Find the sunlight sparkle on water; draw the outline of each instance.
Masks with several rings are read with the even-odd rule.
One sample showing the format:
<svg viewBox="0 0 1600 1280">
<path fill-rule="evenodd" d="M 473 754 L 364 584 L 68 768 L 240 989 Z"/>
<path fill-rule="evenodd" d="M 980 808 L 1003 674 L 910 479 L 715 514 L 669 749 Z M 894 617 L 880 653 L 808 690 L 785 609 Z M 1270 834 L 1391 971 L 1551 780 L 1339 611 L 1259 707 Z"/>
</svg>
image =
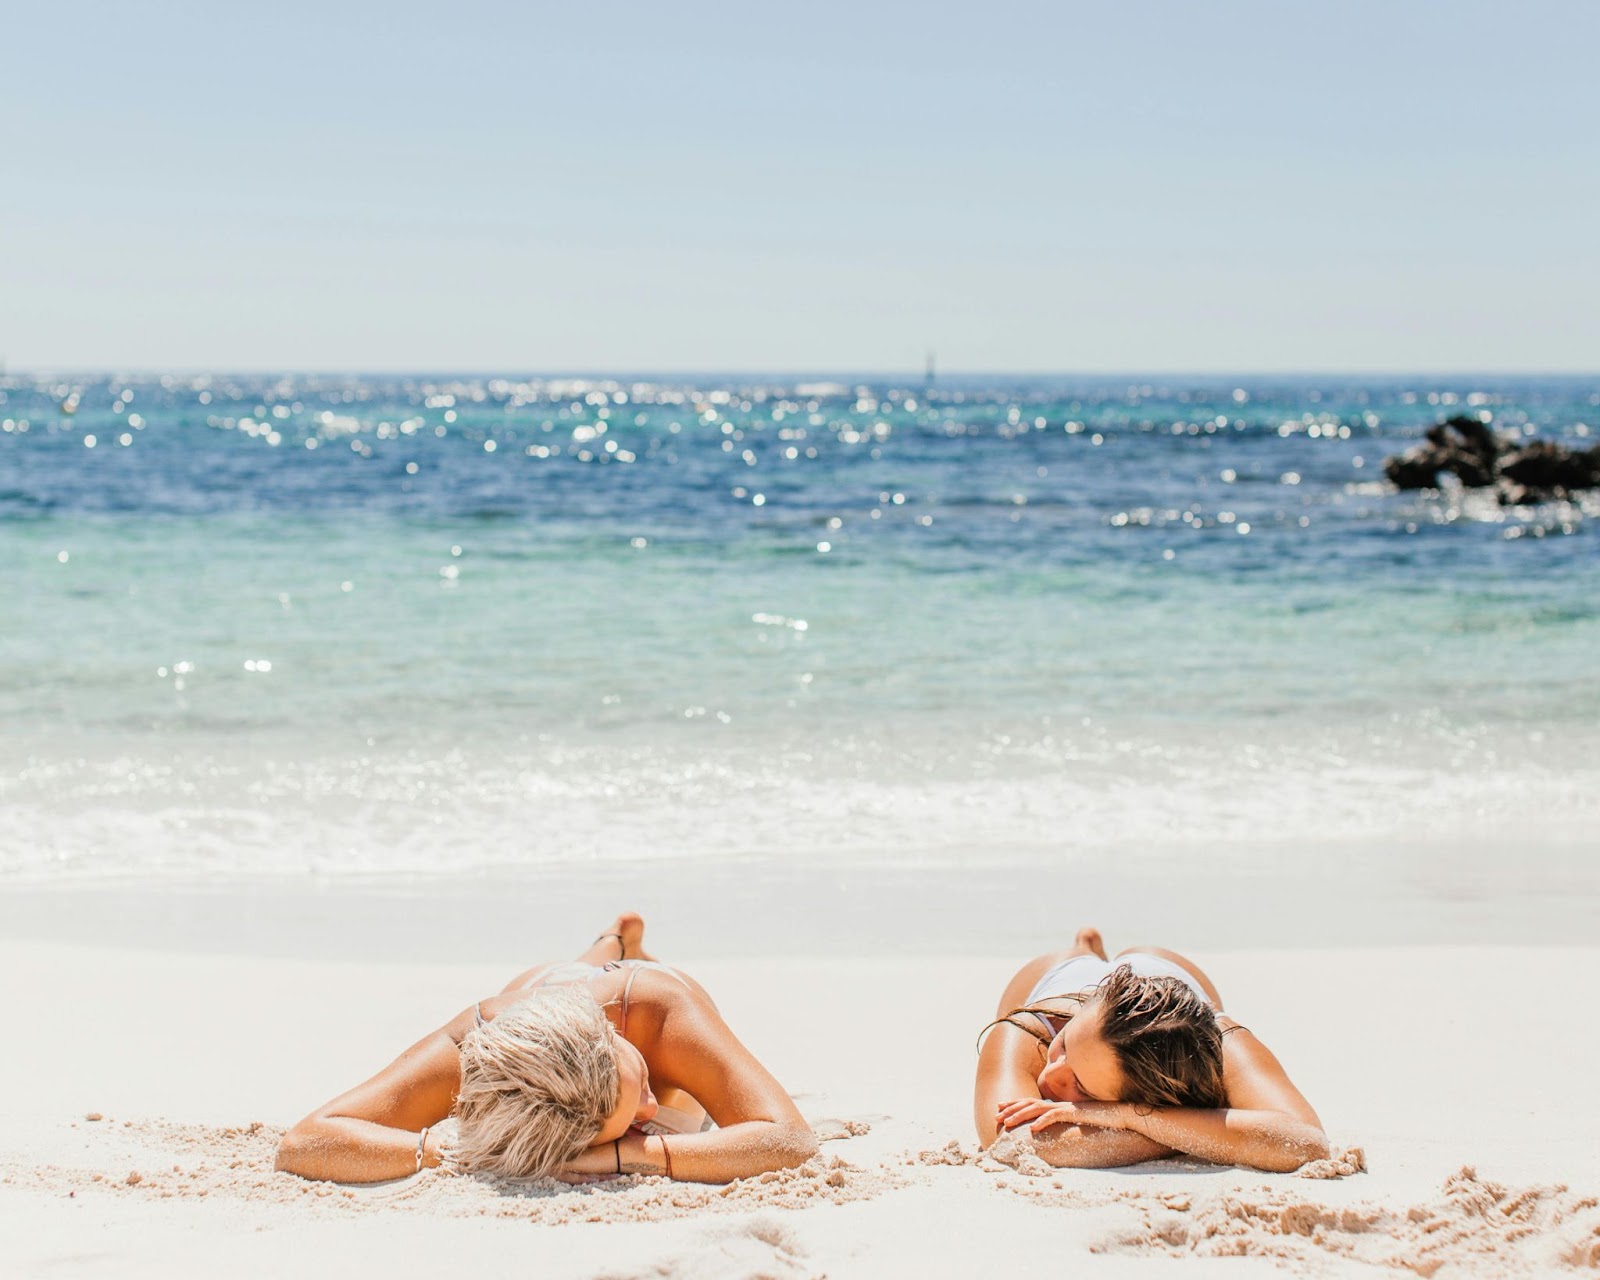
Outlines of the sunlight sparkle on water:
<svg viewBox="0 0 1600 1280">
<path fill-rule="evenodd" d="M 751 622 L 765 626 L 783 627 L 803 633 L 809 630 L 809 624 L 805 619 L 788 617 L 780 614 L 760 612 L 751 615 Z"/>
</svg>

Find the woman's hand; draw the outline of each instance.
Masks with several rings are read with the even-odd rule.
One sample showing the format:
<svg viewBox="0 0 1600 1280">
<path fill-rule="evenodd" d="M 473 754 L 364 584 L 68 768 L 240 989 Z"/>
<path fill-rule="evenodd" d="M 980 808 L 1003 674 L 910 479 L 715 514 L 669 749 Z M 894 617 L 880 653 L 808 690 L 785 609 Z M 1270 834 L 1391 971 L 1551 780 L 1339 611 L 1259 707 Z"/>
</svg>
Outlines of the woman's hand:
<svg viewBox="0 0 1600 1280">
<path fill-rule="evenodd" d="M 1115 1130 L 1133 1129 L 1135 1117 L 1134 1109 L 1129 1104 L 1094 1101 L 1077 1103 L 1049 1101 L 1035 1098 L 1022 1098 L 1000 1105 L 997 1116 L 1000 1129 L 1011 1130 L 1032 1120 L 1031 1130 L 1037 1134 L 1054 1126 L 1072 1124 Z"/>
</svg>

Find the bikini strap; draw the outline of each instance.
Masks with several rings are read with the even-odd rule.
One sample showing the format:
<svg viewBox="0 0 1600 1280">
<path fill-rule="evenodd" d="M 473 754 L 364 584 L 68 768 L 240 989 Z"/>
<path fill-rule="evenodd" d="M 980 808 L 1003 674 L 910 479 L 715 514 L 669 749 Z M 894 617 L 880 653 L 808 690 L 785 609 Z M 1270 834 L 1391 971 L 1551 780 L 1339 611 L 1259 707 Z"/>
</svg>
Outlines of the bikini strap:
<svg viewBox="0 0 1600 1280">
<path fill-rule="evenodd" d="M 629 1000 L 632 986 L 637 974 L 640 970 L 640 966 L 633 966 L 625 983 L 621 998 L 620 1023 L 619 1033 L 626 1039 Z"/>
<path fill-rule="evenodd" d="M 481 1001 L 475 1004 L 475 1017 L 477 1026 L 481 1026 L 486 1025 L 486 1021 L 483 1016 L 481 1010 Z"/>
</svg>

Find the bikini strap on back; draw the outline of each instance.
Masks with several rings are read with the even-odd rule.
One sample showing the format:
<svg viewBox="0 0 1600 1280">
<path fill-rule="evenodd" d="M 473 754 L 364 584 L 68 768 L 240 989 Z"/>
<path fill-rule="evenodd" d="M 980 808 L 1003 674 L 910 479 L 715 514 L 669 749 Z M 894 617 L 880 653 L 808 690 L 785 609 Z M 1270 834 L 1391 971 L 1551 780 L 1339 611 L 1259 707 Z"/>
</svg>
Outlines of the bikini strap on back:
<svg viewBox="0 0 1600 1280">
<path fill-rule="evenodd" d="M 632 986 L 637 974 L 640 970 L 638 966 L 633 966 L 625 983 L 621 998 L 620 1023 L 619 1033 L 626 1039 L 629 1000 Z"/>
</svg>

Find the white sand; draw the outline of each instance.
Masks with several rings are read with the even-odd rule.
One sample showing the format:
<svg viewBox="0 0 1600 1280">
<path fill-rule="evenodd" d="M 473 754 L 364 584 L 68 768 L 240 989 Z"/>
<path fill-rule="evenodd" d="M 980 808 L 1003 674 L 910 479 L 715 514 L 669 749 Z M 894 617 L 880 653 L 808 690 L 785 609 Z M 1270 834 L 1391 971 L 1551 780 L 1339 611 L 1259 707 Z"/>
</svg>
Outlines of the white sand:
<svg viewBox="0 0 1600 1280">
<path fill-rule="evenodd" d="M 721 1190 L 638 1179 L 583 1189 L 503 1188 L 439 1174 L 362 1191 L 307 1183 L 270 1172 L 275 1133 L 538 955 L 509 953 L 498 964 L 385 964 L 0 942 L 0 1015 L 8 1036 L 0 1066 L 0 1274 L 25 1276 L 350 1275 L 528 1274 L 542 1277 L 947 1276 L 1031 1273 L 1054 1258 L 1053 1274 L 1156 1276 L 1186 1255 L 1185 1275 L 1308 1274 L 1582 1274 L 1600 1268 L 1600 1095 L 1593 1083 L 1600 1042 L 1600 949 L 1503 947 L 1195 952 L 1237 1015 L 1275 1049 L 1322 1114 L 1338 1148 L 1360 1147 L 1369 1171 L 1317 1180 L 1169 1162 L 1114 1172 L 1018 1171 L 974 1155 L 968 1112 L 974 1036 L 1017 958 L 695 961 L 691 950 L 655 933 L 652 942 L 707 983 L 733 1025 L 792 1090 L 827 1141 L 810 1168 Z"/>
</svg>

